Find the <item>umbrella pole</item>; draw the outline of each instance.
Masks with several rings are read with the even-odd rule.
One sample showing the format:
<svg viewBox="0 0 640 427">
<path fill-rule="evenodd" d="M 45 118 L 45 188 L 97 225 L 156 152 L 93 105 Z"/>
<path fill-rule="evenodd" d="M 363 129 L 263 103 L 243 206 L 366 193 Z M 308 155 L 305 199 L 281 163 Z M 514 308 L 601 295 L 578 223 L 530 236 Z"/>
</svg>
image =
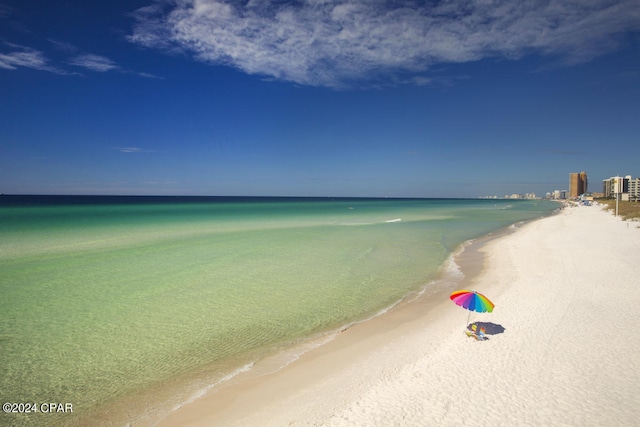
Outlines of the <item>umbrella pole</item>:
<svg viewBox="0 0 640 427">
<path fill-rule="evenodd" d="M 468 312 L 468 317 L 467 322 L 465 326 L 466 327 L 468 328 L 469 324 L 470 316 L 471 311 Z"/>
</svg>

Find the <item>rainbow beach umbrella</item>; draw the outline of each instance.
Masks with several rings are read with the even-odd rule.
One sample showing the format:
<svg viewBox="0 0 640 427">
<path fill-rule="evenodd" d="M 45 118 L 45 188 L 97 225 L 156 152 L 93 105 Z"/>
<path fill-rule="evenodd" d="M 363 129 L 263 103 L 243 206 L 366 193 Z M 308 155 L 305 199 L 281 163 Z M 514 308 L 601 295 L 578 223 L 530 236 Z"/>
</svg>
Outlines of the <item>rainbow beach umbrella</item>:
<svg viewBox="0 0 640 427">
<path fill-rule="evenodd" d="M 494 304 L 484 295 L 475 291 L 467 290 L 460 290 L 454 292 L 450 295 L 450 299 L 457 305 L 469 310 L 469 313 L 467 323 L 468 324 L 471 311 L 482 312 L 493 312 Z"/>
</svg>

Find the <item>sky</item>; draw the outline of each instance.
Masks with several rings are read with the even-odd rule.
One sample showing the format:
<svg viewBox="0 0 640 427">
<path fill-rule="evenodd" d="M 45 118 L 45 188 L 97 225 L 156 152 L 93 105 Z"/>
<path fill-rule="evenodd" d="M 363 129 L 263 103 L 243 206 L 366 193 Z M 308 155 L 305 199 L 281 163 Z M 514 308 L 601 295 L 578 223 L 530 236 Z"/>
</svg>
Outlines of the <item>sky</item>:
<svg viewBox="0 0 640 427">
<path fill-rule="evenodd" d="M 587 171 L 590 191 L 602 191 L 602 180 L 617 175 L 640 176 L 640 1 L 578 0 L 452 0 L 448 1 L 382 0 L 226 0 L 0 0 L 0 194 L 200 195 L 380 197 L 473 197 L 568 190 L 570 172 Z"/>
</svg>

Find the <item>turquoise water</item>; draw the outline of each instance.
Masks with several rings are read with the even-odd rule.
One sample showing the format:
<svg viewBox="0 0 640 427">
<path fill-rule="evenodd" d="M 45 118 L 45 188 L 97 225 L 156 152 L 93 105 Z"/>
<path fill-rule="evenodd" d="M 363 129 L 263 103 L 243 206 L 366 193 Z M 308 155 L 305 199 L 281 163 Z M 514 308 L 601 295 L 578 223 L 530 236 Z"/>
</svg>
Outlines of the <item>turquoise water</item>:
<svg viewBox="0 0 640 427">
<path fill-rule="evenodd" d="M 206 388 L 248 363 L 312 336 L 367 317 L 431 283 L 449 254 L 461 243 L 516 222 L 549 214 L 557 205 L 543 201 L 358 199 L 96 198 L 20 198 L 4 196 L 0 200 L 0 393 L 3 403 L 72 403 L 73 414 L 0 414 L 0 425 L 52 425 L 72 422 L 109 425 L 112 420 L 150 423 L 201 388 Z M 133 401 L 125 412 L 108 410 Z"/>
</svg>

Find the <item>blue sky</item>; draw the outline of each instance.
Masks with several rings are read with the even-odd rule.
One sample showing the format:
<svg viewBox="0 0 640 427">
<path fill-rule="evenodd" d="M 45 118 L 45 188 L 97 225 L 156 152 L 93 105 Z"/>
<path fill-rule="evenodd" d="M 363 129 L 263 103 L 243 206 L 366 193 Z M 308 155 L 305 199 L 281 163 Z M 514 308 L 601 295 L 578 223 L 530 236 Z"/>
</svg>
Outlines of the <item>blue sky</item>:
<svg viewBox="0 0 640 427">
<path fill-rule="evenodd" d="M 569 172 L 587 171 L 591 191 L 601 191 L 601 180 L 617 174 L 640 176 L 640 5 L 639 1 L 571 0 L 528 1 L 340 1 L 334 0 L 266 1 L 163 0 L 67 1 L 0 0 L 0 192 L 7 194 L 107 194 L 435 197 L 471 197 L 568 189 Z"/>
</svg>

